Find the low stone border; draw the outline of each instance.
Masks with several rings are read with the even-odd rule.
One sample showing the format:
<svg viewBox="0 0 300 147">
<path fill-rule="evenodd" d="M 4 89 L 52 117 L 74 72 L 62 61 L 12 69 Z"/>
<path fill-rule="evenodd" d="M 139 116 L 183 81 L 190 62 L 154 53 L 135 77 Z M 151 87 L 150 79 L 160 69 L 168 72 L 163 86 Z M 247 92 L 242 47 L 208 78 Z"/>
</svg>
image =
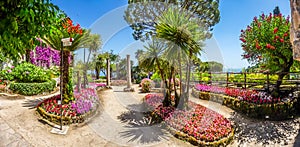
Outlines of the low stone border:
<svg viewBox="0 0 300 147">
<path fill-rule="evenodd" d="M 194 88 L 192 90 L 192 94 L 193 96 L 204 100 L 208 100 L 216 102 L 226 106 L 232 109 L 240 112 L 250 117 L 255 118 L 275 120 L 279 120 L 288 119 L 294 116 L 295 112 L 296 112 L 295 105 L 297 103 L 297 99 L 296 98 L 291 101 L 277 103 L 269 104 L 259 104 L 251 103 L 244 101 L 240 101 L 239 99 L 221 94 L 212 93 L 208 92 L 203 92 L 199 91 Z"/>
</svg>

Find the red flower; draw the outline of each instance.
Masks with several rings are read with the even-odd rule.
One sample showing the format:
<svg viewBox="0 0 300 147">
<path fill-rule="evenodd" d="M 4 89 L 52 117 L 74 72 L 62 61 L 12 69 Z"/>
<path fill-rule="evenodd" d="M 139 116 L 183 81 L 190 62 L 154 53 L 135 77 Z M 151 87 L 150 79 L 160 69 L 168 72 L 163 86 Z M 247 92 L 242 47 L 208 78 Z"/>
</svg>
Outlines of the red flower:
<svg viewBox="0 0 300 147">
<path fill-rule="evenodd" d="M 284 37 L 287 37 L 288 35 L 288 33 L 284 33 Z"/>
<path fill-rule="evenodd" d="M 285 39 L 280 39 L 280 43 L 281 41 L 283 44 L 284 40 Z"/>
<path fill-rule="evenodd" d="M 274 34 L 278 32 L 278 28 L 276 28 L 278 27 L 274 28 L 273 32 Z"/>
<path fill-rule="evenodd" d="M 270 46 L 272 45 L 268 44 L 265 46 L 269 49 L 272 47 Z"/>
<path fill-rule="evenodd" d="M 256 42 L 256 47 L 258 50 L 262 48 L 261 47 L 257 41 Z"/>
<path fill-rule="evenodd" d="M 240 38 L 240 39 L 244 44 L 246 41 L 244 38 Z"/>
<path fill-rule="evenodd" d="M 271 45 L 270 48 L 270 49 L 275 50 L 275 47 Z"/>
</svg>

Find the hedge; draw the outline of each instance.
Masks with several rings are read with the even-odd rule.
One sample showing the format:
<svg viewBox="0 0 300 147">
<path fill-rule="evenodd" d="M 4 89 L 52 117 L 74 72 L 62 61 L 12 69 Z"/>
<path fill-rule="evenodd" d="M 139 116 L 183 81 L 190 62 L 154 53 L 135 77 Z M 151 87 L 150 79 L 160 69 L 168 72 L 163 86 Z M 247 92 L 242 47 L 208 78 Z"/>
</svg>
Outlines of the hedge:
<svg viewBox="0 0 300 147">
<path fill-rule="evenodd" d="M 199 91 L 194 88 L 192 90 L 192 95 L 200 99 L 213 101 L 219 103 L 248 116 L 252 118 L 257 118 L 261 119 L 263 118 L 267 118 L 271 120 L 278 120 L 287 119 L 293 117 L 296 112 L 295 106 L 297 102 L 296 98 L 290 101 L 270 104 L 257 104 L 239 100 L 239 99 L 221 94 L 210 93 L 208 92 L 203 92 Z"/>
<path fill-rule="evenodd" d="M 23 95 L 30 96 L 34 95 L 41 94 L 44 92 L 50 92 L 54 90 L 56 83 L 56 81 L 54 80 L 49 80 L 49 81 L 41 83 L 21 83 L 11 82 L 9 86 L 9 89 L 16 93 Z"/>
</svg>

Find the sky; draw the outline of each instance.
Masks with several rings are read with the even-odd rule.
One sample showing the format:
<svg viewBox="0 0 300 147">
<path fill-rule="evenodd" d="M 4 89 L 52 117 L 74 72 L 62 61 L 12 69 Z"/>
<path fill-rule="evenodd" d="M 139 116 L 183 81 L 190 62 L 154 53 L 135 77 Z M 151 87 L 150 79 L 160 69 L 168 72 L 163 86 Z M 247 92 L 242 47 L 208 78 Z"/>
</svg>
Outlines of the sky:
<svg viewBox="0 0 300 147">
<path fill-rule="evenodd" d="M 205 43 L 206 45 L 201 55 L 201 59 L 204 61 L 210 61 L 212 60 L 217 61 L 223 64 L 225 68 L 241 68 L 249 66 L 246 60 L 242 60 L 241 55 L 242 54 L 241 43 L 239 39 L 241 29 L 245 29 L 252 21 L 255 16 L 259 16 L 263 13 L 267 14 L 271 13 L 276 6 L 279 6 L 281 13 L 285 16 L 290 15 L 290 5 L 288 0 L 220 0 L 219 8 L 221 17 L 220 22 L 213 27 L 213 37 Z M 75 23 L 79 23 L 82 27 L 91 29 L 93 33 L 97 33 L 101 35 L 103 46 L 101 47 L 101 51 L 108 51 L 112 50 L 124 58 L 126 54 L 130 54 L 132 59 L 134 57 L 134 52 L 138 49 L 143 47 L 142 43 L 133 39 L 132 34 L 132 30 L 123 18 L 124 13 L 123 13 L 126 8 L 127 0 L 52 0 L 52 3 L 59 6 L 59 8 L 65 12 Z M 76 54 L 82 55 L 82 50 Z"/>
</svg>

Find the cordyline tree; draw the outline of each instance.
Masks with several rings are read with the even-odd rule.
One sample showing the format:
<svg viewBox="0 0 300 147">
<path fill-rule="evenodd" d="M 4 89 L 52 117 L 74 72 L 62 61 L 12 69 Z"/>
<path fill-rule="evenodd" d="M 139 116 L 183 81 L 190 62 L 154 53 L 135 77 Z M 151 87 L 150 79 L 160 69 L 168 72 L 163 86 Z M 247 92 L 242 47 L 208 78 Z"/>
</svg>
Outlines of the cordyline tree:
<svg viewBox="0 0 300 147">
<path fill-rule="evenodd" d="M 218 8 L 219 4 L 219 0 L 128 0 L 128 6 L 125 12 L 125 16 L 124 17 L 127 22 L 134 31 L 133 34 L 134 39 L 143 41 L 150 39 L 155 34 L 158 17 L 162 15 L 166 11 L 167 11 L 170 6 L 176 6 L 182 10 L 191 12 L 192 14 L 200 20 L 202 24 L 204 24 L 208 27 L 211 32 L 214 25 L 218 23 L 220 19 L 219 10 Z"/>
<path fill-rule="evenodd" d="M 290 69 L 293 64 L 292 47 L 290 41 L 290 28 L 289 15 L 286 19 L 279 11 L 273 11 L 278 13 L 274 14 L 271 13 L 268 15 L 263 14 L 258 17 L 254 17 L 253 21 L 245 30 L 241 30 L 240 40 L 242 41 L 242 48 L 244 52 L 242 56 L 243 58 L 248 60 L 248 62 L 254 65 L 258 65 L 268 71 L 272 73 L 276 73 L 278 76 L 274 91 L 271 93 L 276 96 L 279 92 L 279 88 L 285 75 L 287 75 Z"/>
<path fill-rule="evenodd" d="M 26 53 L 27 57 L 27 60 L 29 60 L 30 49 L 34 48 L 36 39 L 35 38 L 39 36 L 42 36 L 48 33 L 53 24 L 58 23 L 56 22 L 65 15 L 60 11 L 58 7 L 53 4 L 48 0 L 6 0 L 4 1 L 0 1 L 0 51 L 3 56 L 11 59 L 15 61 L 19 60 L 21 56 Z"/>
<path fill-rule="evenodd" d="M 136 0 L 130 0 L 129 5 L 125 13 L 125 19 L 134 31 L 133 35 L 134 39 L 143 41 L 148 39 L 152 39 L 156 38 L 165 43 L 165 47 L 162 49 L 153 49 L 146 51 L 149 53 L 154 52 L 159 54 L 153 56 L 149 56 L 153 58 L 144 58 L 147 63 L 153 63 L 159 71 L 161 77 L 165 84 L 166 89 L 163 104 L 165 106 L 171 105 L 170 101 L 172 89 L 171 85 L 172 79 L 175 84 L 175 76 L 179 74 L 181 83 L 179 93 L 175 89 L 175 107 L 182 108 L 184 109 L 188 100 L 189 93 L 190 76 L 192 61 L 200 52 L 201 42 L 210 37 L 212 28 L 219 20 L 218 0 L 189 0 L 175 1 L 162 0 L 156 1 L 148 0 L 144 1 Z M 185 80 L 183 83 L 183 70 L 184 69 Z M 162 52 L 161 55 L 157 52 Z"/>
</svg>

